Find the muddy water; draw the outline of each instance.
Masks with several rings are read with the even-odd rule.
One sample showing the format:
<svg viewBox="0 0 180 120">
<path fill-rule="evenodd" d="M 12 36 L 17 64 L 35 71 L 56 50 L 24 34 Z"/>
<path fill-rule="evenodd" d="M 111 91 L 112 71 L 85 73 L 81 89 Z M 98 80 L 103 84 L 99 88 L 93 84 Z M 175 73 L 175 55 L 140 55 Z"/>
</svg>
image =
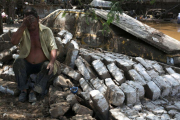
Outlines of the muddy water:
<svg viewBox="0 0 180 120">
<path fill-rule="evenodd" d="M 180 41 L 180 24 L 174 23 L 160 23 L 146 22 L 142 22 L 162 32 L 165 34 L 166 34 Z"/>
</svg>

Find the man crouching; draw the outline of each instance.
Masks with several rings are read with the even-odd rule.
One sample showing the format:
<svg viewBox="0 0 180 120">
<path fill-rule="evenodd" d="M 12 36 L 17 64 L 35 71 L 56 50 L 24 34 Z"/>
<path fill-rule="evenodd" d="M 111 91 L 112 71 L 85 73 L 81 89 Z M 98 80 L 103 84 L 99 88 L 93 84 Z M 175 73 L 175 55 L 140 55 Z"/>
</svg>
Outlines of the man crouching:
<svg viewBox="0 0 180 120">
<path fill-rule="evenodd" d="M 55 63 L 57 51 L 57 45 L 56 45 L 52 31 L 47 27 L 39 23 L 39 18 L 37 13 L 35 9 L 34 8 L 30 8 L 25 11 L 23 22 L 22 24 L 17 31 L 13 35 L 11 40 L 12 44 L 17 45 L 19 45 L 20 50 L 19 57 L 20 58 L 16 59 L 13 65 L 13 68 L 18 86 L 19 90 L 21 90 L 21 92 L 19 96 L 19 101 L 24 102 L 27 100 L 28 92 L 29 94 L 29 102 L 34 102 L 37 100 L 34 92 L 36 92 L 40 94 L 45 94 L 47 91 L 48 83 L 56 76 L 57 68 L 56 64 Z M 28 79 L 31 74 L 37 74 L 36 79 L 32 81 Z"/>
</svg>

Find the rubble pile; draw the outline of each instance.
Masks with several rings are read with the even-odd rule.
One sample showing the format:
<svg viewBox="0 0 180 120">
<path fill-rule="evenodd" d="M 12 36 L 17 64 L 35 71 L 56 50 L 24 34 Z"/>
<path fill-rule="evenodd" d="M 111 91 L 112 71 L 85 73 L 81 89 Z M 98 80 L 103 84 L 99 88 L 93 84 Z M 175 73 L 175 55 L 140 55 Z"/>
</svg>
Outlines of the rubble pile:
<svg viewBox="0 0 180 120">
<path fill-rule="evenodd" d="M 61 62 L 59 74 L 50 87 L 48 96 L 49 98 L 49 114 L 52 118 L 63 119 L 82 120 L 86 119 L 91 120 L 99 119 L 102 120 L 127 120 L 131 119 L 136 120 L 158 120 L 179 119 L 180 111 L 180 103 L 178 100 L 172 101 L 167 98 L 172 97 L 179 96 L 180 86 L 180 74 L 176 72 L 173 66 L 163 65 L 155 61 L 144 59 L 140 57 L 133 57 L 121 54 L 105 51 L 98 49 L 86 49 L 79 46 L 76 40 L 72 40 L 73 35 L 64 29 L 58 33 L 57 37 L 55 37 L 58 48 L 58 55 L 57 60 Z M 12 67 L 12 62 L 8 63 L 11 65 L 6 65 L 7 61 L 13 61 L 18 55 L 18 47 L 14 46 L 13 47 L 0 53 L 1 67 L 0 72 L 0 76 L 5 82 L 10 81 L 15 83 L 14 73 Z M 78 92 L 72 91 L 71 87 L 78 87 Z M 9 50 L 8 54 L 4 53 Z"/>
</svg>

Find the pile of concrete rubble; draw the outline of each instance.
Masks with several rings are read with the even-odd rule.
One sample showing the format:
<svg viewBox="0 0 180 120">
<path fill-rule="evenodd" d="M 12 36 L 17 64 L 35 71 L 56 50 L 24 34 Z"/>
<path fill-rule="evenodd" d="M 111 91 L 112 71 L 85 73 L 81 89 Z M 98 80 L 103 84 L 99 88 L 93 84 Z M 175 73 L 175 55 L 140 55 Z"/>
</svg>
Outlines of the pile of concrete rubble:
<svg viewBox="0 0 180 120">
<path fill-rule="evenodd" d="M 104 120 L 127 120 L 131 119 L 136 120 L 166 120 L 173 119 L 180 120 L 180 101 L 168 101 L 167 97 L 173 97 L 179 95 L 180 87 L 180 74 L 175 71 L 174 67 L 159 63 L 155 61 L 144 59 L 140 57 L 133 57 L 121 54 L 105 51 L 101 49 L 84 49 L 76 40 L 72 40 L 73 35 L 65 30 L 61 30 L 55 37 L 58 48 L 58 55 L 57 60 L 61 62 L 59 67 L 58 76 L 50 87 L 49 92 L 49 112 L 52 118 L 59 118 L 66 117 L 65 114 L 70 110 L 74 111 L 75 116 L 68 117 L 65 119 L 80 120 L 93 120 L 97 119 Z M 12 62 L 7 61 L 12 61 L 18 57 L 18 46 L 11 46 L 11 48 L 5 50 L 0 53 L 0 59 L 1 63 L 0 76 L 3 80 L 15 81 L 14 73 L 12 67 Z M 70 90 L 73 86 L 78 87 L 78 92 L 74 93 Z M 18 90 L 14 89 L 14 94 L 18 96 Z"/>
</svg>

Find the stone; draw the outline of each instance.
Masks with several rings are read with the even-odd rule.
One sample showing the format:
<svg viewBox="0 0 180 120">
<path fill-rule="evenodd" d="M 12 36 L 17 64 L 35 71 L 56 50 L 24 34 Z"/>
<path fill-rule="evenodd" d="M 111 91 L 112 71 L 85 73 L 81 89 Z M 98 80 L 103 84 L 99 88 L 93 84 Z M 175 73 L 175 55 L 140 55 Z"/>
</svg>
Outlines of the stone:
<svg viewBox="0 0 180 120">
<path fill-rule="evenodd" d="M 75 61 L 78 56 L 79 50 L 75 49 L 68 49 L 68 50 L 64 64 L 72 68 L 74 68 L 75 64 Z"/>
<path fill-rule="evenodd" d="M 66 52 L 64 48 L 64 46 L 60 37 L 55 37 L 56 44 L 58 48 L 57 51 L 57 58 L 56 59 L 62 63 L 63 62 L 64 62 L 66 54 Z"/>
<path fill-rule="evenodd" d="M 179 113 L 175 115 L 174 118 L 176 120 L 180 120 L 180 113 Z"/>
<path fill-rule="evenodd" d="M 79 81 L 80 85 L 83 90 L 83 92 L 89 92 L 93 90 L 93 89 L 84 78 L 81 78 Z"/>
<path fill-rule="evenodd" d="M 153 100 L 155 100 L 159 98 L 161 94 L 161 91 L 157 85 L 152 81 L 149 82 L 144 86 L 145 90 L 145 96 L 150 99 Z"/>
<path fill-rule="evenodd" d="M 126 83 L 135 89 L 138 96 L 136 97 L 140 96 L 139 97 L 137 100 L 137 102 L 139 98 L 140 99 L 144 97 L 145 92 L 144 88 L 139 82 L 131 81 L 126 81 Z"/>
<path fill-rule="evenodd" d="M 164 71 L 162 66 L 157 63 L 153 64 L 155 65 L 152 65 L 155 70 L 161 75 L 165 74 L 165 71 Z"/>
<path fill-rule="evenodd" d="M 88 62 L 90 65 L 92 61 L 90 54 L 89 56 L 89 53 L 86 53 L 82 52 L 80 54 L 82 58 Z"/>
<path fill-rule="evenodd" d="M 70 106 L 70 104 L 66 102 L 60 102 L 62 103 L 57 103 L 50 105 L 49 114 L 50 112 L 51 117 L 56 118 L 60 116 L 62 116 L 69 110 Z"/>
<path fill-rule="evenodd" d="M 74 105 L 72 108 L 73 111 L 77 114 L 81 115 L 88 114 L 92 116 L 93 115 L 93 111 L 86 107 L 77 103 L 75 104 Z"/>
<path fill-rule="evenodd" d="M 161 120 L 170 120 L 170 116 L 167 114 L 162 114 L 160 117 Z"/>
<path fill-rule="evenodd" d="M 99 60 L 103 61 L 104 59 L 102 57 L 98 56 L 93 53 L 90 53 L 91 59 L 92 61 Z"/>
<path fill-rule="evenodd" d="M 134 105 L 133 108 L 133 109 L 137 111 L 141 111 L 142 109 L 142 104 L 140 103 L 138 103 Z"/>
<path fill-rule="evenodd" d="M 90 95 L 89 92 L 81 92 L 80 94 L 82 98 L 86 100 L 87 101 L 91 100 L 90 99 Z"/>
<path fill-rule="evenodd" d="M 15 59 L 17 59 L 19 56 L 19 54 L 12 54 L 12 58 Z"/>
<path fill-rule="evenodd" d="M 156 105 L 162 105 L 160 106 L 166 105 L 169 103 L 164 100 L 158 99 L 154 101 L 151 102 Z"/>
<path fill-rule="evenodd" d="M 126 79 L 122 70 L 118 68 L 115 64 L 116 63 L 110 63 L 112 64 L 108 64 L 107 67 L 108 69 L 111 74 L 119 84 L 123 84 L 121 83 L 125 82 Z"/>
<path fill-rule="evenodd" d="M 164 80 L 162 76 L 159 76 L 155 78 L 154 77 L 152 81 L 160 88 L 161 92 L 161 96 L 164 97 L 169 95 L 171 91 L 171 86 L 167 84 Z"/>
<path fill-rule="evenodd" d="M 143 103 L 144 107 L 148 110 L 153 112 L 155 114 L 163 114 L 168 112 L 161 106 L 157 105 L 156 105 L 151 102 L 146 102 L 148 103 Z"/>
<path fill-rule="evenodd" d="M 130 64 L 126 61 L 122 59 L 115 59 L 116 61 L 117 66 L 125 72 L 128 72 L 131 68 L 132 70 L 132 65 Z"/>
<path fill-rule="evenodd" d="M 114 108 L 116 109 L 111 109 L 110 112 L 110 119 L 115 120 L 131 120 L 127 117 L 125 117 L 127 116 L 123 114 L 120 110 L 121 109 Z"/>
<path fill-rule="evenodd" d="M 105 64 L 100 61 L 102 60 L 94 60 L 92 63 L 93 66 L 96 71 L 100 77 L 102 79 L 111 78 L 109 73 L 105 65 L 103 65 Z"/>
<path fill-rule="evenodd" d="M 90 97 L 93 102 L 93 108 L 97 110 L 94 111 L 98 111 L 98 114 L 97 114 L 101 120 L 108 120 L 109 116 L 109 107 L 108 103 L 103 95 L 104 94 L 101 94 L 98 90 L 94 90 L 90 92 Z"/>
<path fill-rule="evenodd" d="M 69 88 L 68 83 L 67 85 L 67 80 L 61 75 L 58 76 L 54 79 L 53 84 L 55 87 L 61 87 L 64 88 L 62 89 Z"/>
<path fill-rule="evenodd" d="M 93 117 L 88 114 L 84 114 L 86 115 L 76 115 L 71 118 L 71 120 L 97 120 L 95 118 L 91 118 Z"/>
<path fill-rule="evenodd" d="M 172 87 L 171 95 L 173 96 L 178 93 L 179 87 L 180 86 L 179 82 L 174 79 L 171 75 L 165 75 L 163 76 L 164 80 L 165 82 L 166 80 L 166 83 L 171 85 Z"/>
<path fill-rule="evenodd" d="M 107 91 L 108 95 L 107 94 L 109 101 L 109 103 L 113 105 L 118 106 L 123 104 L 125 99 L 125 94 L 124 93 L 118 86 L 114 85 L 111 85 L 107 87 L 108 89 L 107 88 L 108 93 Z"/>
<path fill-rule="evenodd" d="M 152 69 L 152 65 L 151 67 L 144 59 L 140 57 L 136 57 L 135 60 L 143 65 L 146 69 L 147 70 L 148 70 Z"/>
<path fill-rule="evenodd" d="M 78 102 L 75 95 L 74 94 L 70 94 L 66 97 L 66 101 L 72 106 L 70 107 L 74 106 L 74 104 L 78 103 Z"/>
<path fill-rule="evenodd" d="M 161 120 L 157 117 L 159 116 L 157 116 L 152 113 L 148 113 L 148 114 L 145 118 L 148 120 Z"/>
<path fill-rule="evenodd" d="M 151 70 L 147 71 L 147 72 L 152 79 L 158 77 L 159 76 L 159 72 L 158 74 L 157 72 L 153 70 Z"/>
<path fill-rule="evenodd" d="M 143 75 L 144 80 L 147 82 L 151 81 L 152 78 L 150 77 L 146 71 L 146 70 L 139 62 L 138 64 L 134 64 L 133 66 L 136 71 L 138 71 L 138 72 L 142 77 Z"/>
<path fill-rule="evenodd" d="M 115 85 L 115 84 L 111 78 L 106 78 L 105 81 L 106 86 Z"/>
<path fill-rule="evenodd" d="M 144 86 L 145 84 L 146 86 L 146 83 L 142 76 L 140 75 L 138 74 L 140 73 L 136 73 L 138 72 L 134 69 L 132 69 L 128 71 L 129 77 L 129 79 L 133 80 L 140 83 L 140 84 Z"/>
<path fill-rule="evenodd" d="M 169 113 L 168 114 L 172 117 L 173 117 L 177 114 L 178 114 L 180 113 L 176 110 L 171 110 L 167 112 Z"/>
<path fill-rule="evenodd" d="M 97 78 L 95 79 L 91 79 L 90 81 L 93 86 L 96 90 L 99 90 L 104 96 L 106 94 L 107 88 L 104 84 L 104 83 L 99 82 L 101 81 L 101 80 Z"/>
<path fill-rule="evenodd" d="M 171 67 L 170 67 L 164 69 L 168 72 L 167 73 L 171 74 L 176 73 Z"/>
<path fill-rule="evenodd" d="M 137 94 L 135 89 L 129 85 L 125 83 L 123 83 L 122 85 L 121 83 L 120 89 L 122 89 L 123 93 L 124 91 L 125 96 L 126 100 L 125 98 L 125 103 L 128 105 L 132 105 L 136 103 L 137 98 Z"/>
<path fill-rule="evenodd" d="M 1 52 L 0 53 L 0 61 L 2 62 L 6 62 L 12 59 L 12 54 L 14 54 L 16 52 L 17 48 L 17 46 L 14 46 Z"/>
<path fill-rule="evenodd" d="M 93 78 L 93 76 L 91 76 L 91 75 L 83 62 L 82 57 L 79 56 L 76 60 L 75 63 L 78 69 L 83 76 L 86 80 L 89 80 Z"/>
</svg>

